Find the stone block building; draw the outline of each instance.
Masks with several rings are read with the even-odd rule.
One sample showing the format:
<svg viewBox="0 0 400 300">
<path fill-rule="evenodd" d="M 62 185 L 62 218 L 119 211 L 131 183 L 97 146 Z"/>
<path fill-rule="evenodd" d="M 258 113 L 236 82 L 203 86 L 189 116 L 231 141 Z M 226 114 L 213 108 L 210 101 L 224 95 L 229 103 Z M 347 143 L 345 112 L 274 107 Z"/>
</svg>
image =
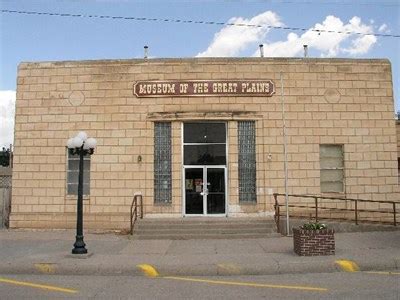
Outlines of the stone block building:
<svg viewBox="0 0 400 300">
<path fill-rule="evenodd" d="M 288 192 L 292 194 L 322 195 L 364 199 L 400 201 L 397 164 L 398 151 L 394 113 L 391 65 L 386 59 L 238 58 L 189 58 L 185 59 L 142 59 L 21 63 L 19 67 L 16 108 L 12 212 L 10 218 L 10 227 L 43 228 L 73 228 L 76 224 L 77 158 L 67 153 L 66 141 L 81 130 L 99 141 L 95 153 L 85 161 L 84 193 L 85 228 L 118 229 L 129 227 L 129 213 L 133 195 L 140 192 L 143 196 L 145 217 L 229 216 L 234 217 L 273 216 L 274 192 L 284 193 L 285 183 L 285 147 L 287 151 Z"/>
</svg>

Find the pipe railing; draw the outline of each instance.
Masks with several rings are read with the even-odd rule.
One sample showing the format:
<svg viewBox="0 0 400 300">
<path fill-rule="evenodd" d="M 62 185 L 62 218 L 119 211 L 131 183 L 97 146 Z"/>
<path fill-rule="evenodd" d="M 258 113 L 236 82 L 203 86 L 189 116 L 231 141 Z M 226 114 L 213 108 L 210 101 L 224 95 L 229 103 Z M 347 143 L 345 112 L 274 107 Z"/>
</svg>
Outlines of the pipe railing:
<svg viewBox="0 0 400 300">
<path fill-rule="evenodd" d="M 133 198 L 133 199 L 130 210 L 130 233 L 132 236 L 133 232 L 134 226 L 139 216 L 142 220 L 143 218 L 143 199 L 141 194 L 135 194 Z M 140 199 L 139 201 L 137 200 Z"/>
<path fill-rule="evenodd" d="M 374 222 L 384 224 L 392 224 L 393 226 L 397 226 L 396 213 L 396 204 L 400 204 L 400 202 L 359 199 L 345 198 L 330 197 L 310 195 L 304 195 L 290 194 L 287 196 L 294 198 L 299 198 L 314 199 L 314 206 L 304 205 L 307 203 L 296 204 L 292 204 L 288 205 L 288 208 L 295 208 L 314 209 L 314 218 L 317 223 L 321 217 L 321 210 L 326 210 L 344 212 L 354 212 L 354 221 L 357 226 L 361 222 Z M 380 220 L 376 221 L 366 220 L 360 220 L 359 213 L 365 213 L 363 212 L 384 214 L 393 213 L 393 222 L 387 222 Z M 285 204 L 279 204 L 278 196 L 285 196 L 285 194 L 277 193 L 273 193 L 275 202 L 274 205 L 275 212 L 274 219 L 275 220 L 278 232 L 281 232 L 280 223 L 280 217 L 285 215 L 281 215 L 281 211 L 280 207 L 285 207 Z M 327 207 L 321 206 L 320 200 L 336 200 L 341 201 L 350 202 L 354 203 L 354 208 L 347 208 Z M 359 209 L 358 206 L 359 203 L 370 203 L 387 204 L 391 204 L 392 208 L 393 209 L 389 210 Z M 342 220 L 350 220 L 347 218 L 343 218 L 325 217 L 324 215 L 323 219 Z"/>
</svg>

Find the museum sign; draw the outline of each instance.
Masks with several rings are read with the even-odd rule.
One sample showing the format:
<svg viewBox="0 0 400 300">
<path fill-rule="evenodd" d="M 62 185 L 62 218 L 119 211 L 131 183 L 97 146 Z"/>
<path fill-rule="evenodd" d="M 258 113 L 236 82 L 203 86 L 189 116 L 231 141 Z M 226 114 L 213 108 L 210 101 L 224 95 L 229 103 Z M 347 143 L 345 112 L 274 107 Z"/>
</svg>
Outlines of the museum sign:
<svg viewBox="0 0 400 300">
<path fill-rule="evenodd" d="M 271 97 L 275 92 L 275 87 L 272 80 L 192 80 L 188 81 L 139 81 L 134 84 L 133 89 L 134 96 L 141 98 L 146 97 L 182 97 L 205 96 L 229 96 L 242 97 L 256 96 Z"/>
</svg>

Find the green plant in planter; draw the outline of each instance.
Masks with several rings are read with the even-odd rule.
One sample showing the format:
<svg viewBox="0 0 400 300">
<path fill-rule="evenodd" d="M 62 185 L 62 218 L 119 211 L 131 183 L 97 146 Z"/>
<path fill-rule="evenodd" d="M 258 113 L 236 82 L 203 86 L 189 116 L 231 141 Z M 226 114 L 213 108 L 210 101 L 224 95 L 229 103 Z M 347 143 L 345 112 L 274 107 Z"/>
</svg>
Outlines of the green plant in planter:
<svg viewBox="0 0 400 300">
<path fill-rule="evenodd" d="M 332 228 L 328 229 L 328 226 L 324 224 L 310 221 L 310 222 L 298 227 L 293 227 L 293 236 L 294 252 L 299 255 L 304 256 L 327 255 L 335 255 L 335 250 L 334 229 Z"/>
<path fill-rule="evenodd" d="M 327 229 L 327 225 L 322 223 L 314 222 L 310 222 L 301 226 L 302 229 L 309 230 L 316 230 Z"/>
</svg>

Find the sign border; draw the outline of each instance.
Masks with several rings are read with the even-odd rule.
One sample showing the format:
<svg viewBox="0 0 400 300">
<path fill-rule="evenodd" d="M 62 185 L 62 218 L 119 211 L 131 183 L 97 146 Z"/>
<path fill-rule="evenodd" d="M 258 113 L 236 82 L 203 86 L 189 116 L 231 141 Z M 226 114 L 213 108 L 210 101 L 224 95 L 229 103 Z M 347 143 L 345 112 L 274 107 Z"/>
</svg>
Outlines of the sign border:
<svg viewBox="0 0 400 300">
<path fill-rule="evenodd" d="M 264 79 L 266 80 L 258 79 L 243 79 L 245 80 L 237 79 L 230 79 L 228 80 L 181 80 L 183 81 L 175 80 L 138 80 L 133 83 L 133 95 L 139 98 L 164 98 L 185 97 L 189 97 L 187 98 L 194 97 L 272 97 L 276 93 L 275 84 L 272 79 Z M 269 82 L 272 86 L 272 90 L 269 94 L 257 93 L 250 94 L 242 93 L 229 93 L 223 94 L 217 93 L 213 94 L 207 93 L 209 94 L 179 94 L 157 95 L 138 95 L 136 92 L 136 85 L 140 83 L 145 83 L 143 82 L 156 83 L 177 83 L 182 84 L 180 83 L 209 82 L 222 83 L 227 82 L 225 83 L 234 82 L 246 82 L 252 83 L 265 82 Z"/>
</svg>

